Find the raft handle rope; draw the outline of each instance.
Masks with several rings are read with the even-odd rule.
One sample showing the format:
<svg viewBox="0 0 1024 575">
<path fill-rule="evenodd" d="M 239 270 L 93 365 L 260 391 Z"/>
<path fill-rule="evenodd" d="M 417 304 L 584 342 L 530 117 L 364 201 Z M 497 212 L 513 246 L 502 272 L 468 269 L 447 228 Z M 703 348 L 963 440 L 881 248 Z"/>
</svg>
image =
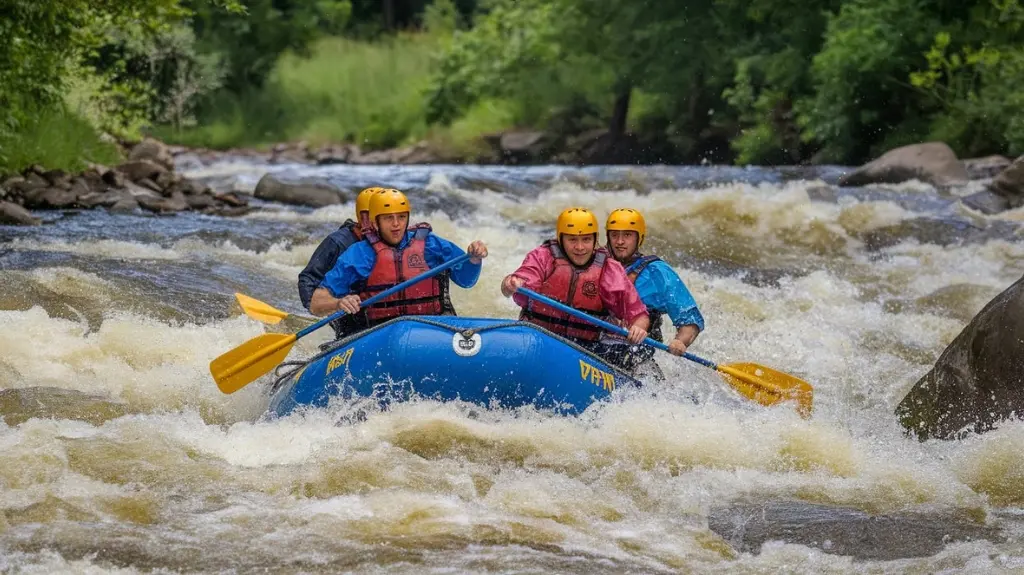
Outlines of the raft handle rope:
<svg viewBox="0 0 1024 575">
<path fill-rule="evenodd" d="M 404 320 L 415 321 L 443 329 L 461 335 L 464 339 L 468 340 L 477 334 L 496 329 L 523 326 L 538 330 L 563 342 L 577 351 L 588 355 L 605 364 L 613 370 L 627 376 L 621 369 L 611 364 L 570 340 L 545 328 L 529 322 L 516 320 L 498 323 L 481 327 L 464 329 L 452 326 L 432 319 L 428 316 L 401 316 L 338 340 L 321 345 L 321 352 L 308 359 L 282 362 L 275 370 L 275 380 L 268 390 L 268 394 L 276 393 L 282 386 L 310 363 L 332 353 L 356 338 L 361 337 L 389 325 L 394 322 Z M 284 367 L 291 368 L 282 373 Z"/>
</svg>

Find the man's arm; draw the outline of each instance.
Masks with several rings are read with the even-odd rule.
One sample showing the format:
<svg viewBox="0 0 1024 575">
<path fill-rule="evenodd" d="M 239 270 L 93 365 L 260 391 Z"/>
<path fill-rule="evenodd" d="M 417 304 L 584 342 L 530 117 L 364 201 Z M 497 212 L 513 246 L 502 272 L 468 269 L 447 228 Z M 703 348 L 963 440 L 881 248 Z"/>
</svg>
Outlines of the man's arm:
<svg viewBox="0 0 1024 575">
<path fill-rule="evenodd" d="M 680 342 L 684 347 L 689 347 L 700 333 L 700 331 L 695 324 L 688 324 L 678 327 L 674 340 Z"/>
<path fill-rule="evenodd" d="M 514 302 L 521 307 L 525 307 L 529 299 L 520 294 L 515 293 L 518 287 L 525 287 L 532 290 L 537 290 L 540 286 L 551 267 L 552 257 L 547 247 L 541 246 L 529 252 L 518 269 L 504 278 L 501 285 L 501 292 L 506 297 L 512 297 Z"/>
<path fill-rule="evenodd" d="M 304 307 L 312 312 L 311 301 L 314 293 L 323 280 L 327 272 L 333 267 L 342 251 L 341 246 L 331 234 L 321 242 L 312 255 L 306 266 L 300 273 L 298 277 L 298 289 L 301 301 Z"/>
<path fill-rule="evenodd" d="M 650 282 L 650 299 L 657 301 L 658 309 L 665 309 L 677 330 L 675 337 L 669 344 L 669 351 L 676 355 L 682 355 L 704 329 L 704 319 L 691 293 L 676 272 L 664 262 L 657 261 L 650 264 L 643 274 L 638 279 L 638 284 Z"/>
<path fill-rule="evenodd" d="M 425 241 L 425 255 L 428 265 L 436 267 L 466 253 L 463 249 L 448 240 L 430 232 Z M 466 289 L 472 288 L 477 282 L 481 273 L 482 261 L 475 261 L 473 257 L 469 261 L 463 262 L 451 268 L 451 280 L 457 285 Z"/>
<path fill-rule="evenodd" d="M 309 311 L 318 316 L 325 316 L 342 309 L 350 313 L 356 313 L 359 309 L 360 300 L 358 294 L 351 294 L 352 286 L 359 281 L 368 278 L 376 259 L 372 246 L 363 242 L 352 246 L 341 255 L 332 269 L 328 271 L 320 285 L 312 294 Z"/>
<path fill-rule="evenodd" d="M 361 301 L 358 295 L 352 294 L 347 295 L 341 298 L 336 298 L 330 294 L 329 290 L 322 288 L 317 288 L 312 295 L 310 304 L 309 311 L 316 316 L 321 317 L 329 315 L 341 310 L 343 310 L 347 313 L 358 313 Z"/>
</svg>

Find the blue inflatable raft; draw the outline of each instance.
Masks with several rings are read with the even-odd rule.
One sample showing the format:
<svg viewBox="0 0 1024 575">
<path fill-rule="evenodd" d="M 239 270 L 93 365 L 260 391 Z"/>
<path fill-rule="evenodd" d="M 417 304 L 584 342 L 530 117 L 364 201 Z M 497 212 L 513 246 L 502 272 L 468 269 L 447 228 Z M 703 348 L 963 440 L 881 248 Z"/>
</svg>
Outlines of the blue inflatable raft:
<svg viewBox="0 0 1024 575">
<path fill-rule="evenodd" d="M 543 328 L 526 322 L 508 320 L 446 316 L 410 316 L 395 319 L 338 342 L 291 373 L 283 374 L 274 385 L 269 410 L 271 414 L 283 416 L 302 406 L 323 407 L 334 397 L 351 398 L 360 397 L 375 398 L 384 404 L 419 397 L 445 401 L 460 400 L 491 408 L 513 408 L 530 405 L 564 414 L 578 414 L 594 402 L 607 398 L 616 388 L 639 384 L 636 380 L 592 354 Z"/>
</svg>

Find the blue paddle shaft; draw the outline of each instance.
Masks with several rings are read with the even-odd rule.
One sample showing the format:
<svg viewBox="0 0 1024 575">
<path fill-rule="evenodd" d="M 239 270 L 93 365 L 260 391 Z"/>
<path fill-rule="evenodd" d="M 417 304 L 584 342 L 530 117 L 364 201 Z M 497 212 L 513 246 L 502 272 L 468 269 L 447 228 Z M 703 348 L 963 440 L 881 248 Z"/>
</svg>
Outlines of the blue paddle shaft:
<svg viewBox="0 0 1024 575">
<path fill-rule="evenodd" d="M 423 273 L 384 291 L 361 302 L 360 307 L 364 308 L 407 288 L 423 280 L 428 279 L 440 273 L 472 258 L 471 254 L 463 254 L 445 263 L 430 269 Z M 338 311 L 303 329 L 296 334 L 296 339 L 299 339 L 321 327 L 345 315 L 346 311 Z"/>
<path fill-rule="evenodd" d="M 534 299 L 568 314 L 592 323 L 609 331 L 624 336 L 628 336 L 628 330 L 597 318 L 568 306 L 524 287 L 520 287 L 517 291 L 530 298 Z M 717 371 L 717 365 L 713 362 L 688 353 L 684 352 L 683 357 Z M 648 337 L 643 341 L 648 345 L 664 351 L 669 351 L 669 347 L 665 344 L 652 339 Z"/>
</svg>

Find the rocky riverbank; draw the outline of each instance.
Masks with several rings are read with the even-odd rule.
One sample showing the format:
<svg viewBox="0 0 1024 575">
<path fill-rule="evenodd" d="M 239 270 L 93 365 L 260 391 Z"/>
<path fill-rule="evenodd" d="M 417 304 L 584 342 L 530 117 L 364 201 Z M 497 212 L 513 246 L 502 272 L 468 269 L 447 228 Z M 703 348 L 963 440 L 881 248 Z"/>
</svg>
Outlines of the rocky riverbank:
<svg viewBox="0 0 1024 575">
<path fill-rule="evenodd" d="M 455 152 L 425 141 L 390 149 L 366 151 L 354 143 L 335 143 L 316 146 L 304 141 L 281 143 L 265 149 L 237 149 L 217 150 L 171 146 L 169 150 L 187 165 L 195 163 L 207 164 L 227 158 L 242 158 L 246 160 L 274 164 L 332 165 L 337 164 L 368 165 L 401 164 L 412 165 L 435 164 L 524 165 L 586 165 L 603 164 L 630 165 L 671 164 L 675 159 L 663 153 L 664 147 L 652 142 L 645 142 L 630 134 L 614 137 L 606 130 L 598 129 L 572 135 L 562 135 L 540 131 L 518 130 L 490 134 L 483 137 L 479 146 L 471 151 Z"/>
<path fill-rule="evenodd" d="M 150 138 L 137 143 L 121 143 L 125 162 L 113 167 L 94 165 L 76 175 L 32 165 L 16 175 L 0 175 L 0 224 L 33 225 L 41 222 L 29 210 L 91 209 L 103 207 L 115 212 L 133 212 L 139 210 L 159 214 L 192 211 L 228 217 L 250 212 L 249 198 L 316 207 L 347 201 L 353 190 L 340 190 L 322 181 L 284 181 L 269 173 L 250 195 L 247 190 L 220 192 L 203 183 L 186 178 L 174 170 L 192 170 L 223 161 L 238 161 L 258 165 L 381 165 L 394 164 L 417 165 L 455 163 L 515 165 L 557 164 L 566 165 L 622 164 L 628 165 L 652 163 L 651 151 L 627 135 L 614 142 L 604 130 L 569 138 L 557 137 L 541 132 L 506 132 L 486 138 L 489 150 L 470 157 L 449 157 L 424 142 L 394 149 L 364 152 L 355 144 L 336 144 L 317 147 L 304 142 L 280 144 L 267 149 L 208 150 L 168 145 Z M 1002 155 L 961 160 L 945 143 L 931 142 L 897 148 L 860 167 L 850 169 L 833 185 L 856 186 L 893 184 L 916 179 L 943 189 L 984 179 L 984 189 L 961 199 L 965 206 L 986 215 L 1024 206 L 1024 157 L 1013 160 Z"/>
<path fill-rule="evenodd" d="M 102 207 L 114 212 L 134 212 L 138 210 L 161 214 L 190 210 L 213 215 L 232 216 L 244 214 L 251 210 L 247 197 L 233 193 L 218 193 L 208 186 L 184 177 L 175 171 L 175 159 L 169 147 L 155 140 L 144 140 L 125 151 L 126 161 L 114 167 L 92 165 L 80 173 L 73 174 L 36 165 L 27 167 L 19 174 L 0 177 L 0 224 L 37 225 L 41 222 L 30 210 L 92 209 Z"/>
<path fill-rule="evenodd" d="M 490 149 L 473 157 L 451 157 L 430 147 L 426 142 L 388 150 L 364 152 L 355 144 L 335 144 L 316 147 L 304 142 L 278 144 L 266 150 L 244 149 L 221 150 L 193 149 L 172 146 L 168 148 L 179 165 L 198 167 L 231 158 L 267 164 L 335 165 L 432 164 L 457 163 L 516 165 L 556 164 L 581 165 L 606 164 L 657 164 L 657 154 L 628 135 L 614 142 L 606 131 L 599 130 L 571 138 L 557 137 L 541 132 L 506 132 L 485 138 Z M 865 165 L 853 168 L 836 183 L 840 186 L 862 186 L 874 184 L 896 184 L 915 179 L 943 188 L 966 184 L 971 181 L 986 180 L 985 189 L 963 199 L 965 206 L 985 214 L 993 214 L 1024 205 L 1024 156 L 1014 159 L 999 155 L 976 158 L 960 159 L 949 146 L 941 142 L 927 142 L 893 149 Z M 321 191 L 310 205 L 325 205 Z"/>
<path fill-rule="evenodd" d="M 981 190 L 962 198 L 963 206 L 988 216 L 1024 205 L 1024 155 L 1015 160 L 999 155 L 977 158 L 961 159 L 943 142 L 928 142 L 894 149 L 862 166 L 850 169 L 833 184 L 842 187 L 896 184 L 916 179 L 944 190 L 977 181 L 984 184 Z M 320 165 L 339 164 L 363 165 L 398 164 L 429 164 L 446 163 L 443 159 L 433 154 L 425 144 L 364 154 L 354 145 L 315 148 L 301 142 L 296 144 L 281 144 L 267 151 L 245 150 L 216 151 L 169 147 L 179 166 L 199 167 L 232 158 L 271 165 L 286 164 Z M 289 181 L 268 173 L 255 188 L 255 197 L 263 200 L 317 207 L 347 201 L 354 190 L 341 190 L 318 178 L 303 178 Z M 494 145 L 507 162 L 497 161 L 491 156 L 492 163 L 536 163 L 530 158 L 544 158 L 542 150 L 546 136 L 542 134 L 511 133 L 495 138 Z M 554 164 L 564 163 L 565 157 L 546 157 Z M 449 160 L 449 163 L 462 163 L 463 160 Z M 603 162 L 582 162 L 596 165 Z"/>
</svg>

